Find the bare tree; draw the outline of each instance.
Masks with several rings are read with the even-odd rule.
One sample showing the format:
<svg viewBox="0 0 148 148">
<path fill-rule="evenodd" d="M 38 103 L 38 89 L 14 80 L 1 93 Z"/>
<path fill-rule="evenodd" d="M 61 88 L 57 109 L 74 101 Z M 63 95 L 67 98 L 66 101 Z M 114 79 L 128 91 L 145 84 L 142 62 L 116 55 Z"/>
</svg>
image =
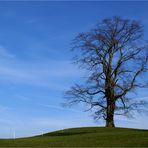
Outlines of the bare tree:
<svg viewBox="0 0 148 148">
<path fill-rule="evenodd" d="M 138 109 L 138 105 L 144 105 L 146 102 L 142 101 L 137 102 L 134 98 L 129 98 L 129 93 L 139 87 L 141 88 L 146 86 L 147 84 L 142 81 L 139 81 L 139 77 L 142 73 L 147 71 L 148 55 L 148 47 L 146 42 L 143 38 L 143 28 L 139 22 L 134 20 L 126 20 L 119 17 L 113 17 L 105 19 L 100 23 L 94 29 L 89 32 L 81 33 L 74 39 L 73 44 L 73 49 L 76 49 L 78 54 L 75 59 L 75 62 L 80 65 L 81 68 L 87 69 L 88 75 L 86 83 L 83 85 L 78 85 L 72 86 L 70 90 L 66 92 L 67 104 L 71 105 L 79 103 L 85 103 L 89 107 L 88 110 L 93 109 L 95 112 L 95 117 L 99 119 L 99 118 L 103 118 L 106 122 L 106 127 L 115 127 L 114 122 L 114 114 L 123 115 L 128 115 L 130 110 Z"/>
</svg>

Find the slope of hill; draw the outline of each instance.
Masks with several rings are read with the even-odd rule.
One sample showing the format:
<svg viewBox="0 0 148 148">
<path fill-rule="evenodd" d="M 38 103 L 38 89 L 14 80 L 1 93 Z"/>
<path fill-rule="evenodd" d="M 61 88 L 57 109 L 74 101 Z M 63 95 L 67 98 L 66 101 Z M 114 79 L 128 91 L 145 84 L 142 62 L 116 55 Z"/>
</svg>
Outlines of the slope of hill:
<svg viewBox="0 0 148 148">
<path fill-rule="evenodd" d="M 84 128 L 79 128 L 67 129 L 59 131 L 49 133 L 45 134 L 42 136 L 37 136 L 28 138 L 10 139 L 0 139 L 0 147 L 107 147 L 136 147 L 148 147 L 148 130 L 129 129 L 125 128 L 114 128 L 92 127 L 82 127 Z"/>
</svg>

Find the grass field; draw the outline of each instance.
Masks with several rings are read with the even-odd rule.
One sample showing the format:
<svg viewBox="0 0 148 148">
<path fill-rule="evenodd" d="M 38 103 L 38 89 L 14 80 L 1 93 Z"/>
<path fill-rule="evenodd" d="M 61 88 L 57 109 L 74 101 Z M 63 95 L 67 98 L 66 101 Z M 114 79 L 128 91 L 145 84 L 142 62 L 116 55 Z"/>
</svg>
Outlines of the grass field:
<svg viewBox="0 0 148 148">
<path fill-rule="evenodd" d="M 0 147 L 148 147 L 148 130 L 129 129 L 125 128 L 119 128 L 111 129 L 113 128 L 93 127 L 82 127 L 84 128 L 79 128 L 67 129 L 60 131 L 53 132 L 45 134 L 42 136 L 37 136 L 28 138 L 10 139 L 0 139 Z"/>
</svg>

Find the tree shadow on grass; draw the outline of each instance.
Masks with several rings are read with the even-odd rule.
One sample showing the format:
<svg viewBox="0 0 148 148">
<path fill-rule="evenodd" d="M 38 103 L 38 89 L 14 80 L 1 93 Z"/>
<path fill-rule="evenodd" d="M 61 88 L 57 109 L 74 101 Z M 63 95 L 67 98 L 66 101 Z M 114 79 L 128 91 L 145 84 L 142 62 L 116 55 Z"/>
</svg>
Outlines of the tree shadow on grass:
<svg viewBox="0 0 148 148">
<path fill-rule="evenodd" d="M 45 136 L 65 136 L 76 135 L 87 134 L 92 132 L 67 132 L 61 131 L 56 133 L 50 133 L 42 135 Z"/>
</svg>

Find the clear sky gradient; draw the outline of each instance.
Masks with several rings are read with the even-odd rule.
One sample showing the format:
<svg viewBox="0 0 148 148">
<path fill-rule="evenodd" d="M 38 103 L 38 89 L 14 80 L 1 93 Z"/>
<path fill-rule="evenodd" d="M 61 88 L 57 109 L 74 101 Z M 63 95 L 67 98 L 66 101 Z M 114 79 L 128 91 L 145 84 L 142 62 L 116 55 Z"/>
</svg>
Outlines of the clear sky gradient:
<svg viewBox="0 0 148 148">
<path fill-rule="evenodd" d="M 93 126 L 104 125 L 103 121 L 94 122 L 90 111 L 89 113 L 83 112 L 84 107 L 64 108 L 60 105 L 63 101 L 63 93 L 73 84 L 82 81 L 83 73 L 76 65 L 71 64 L 71 60 L 74 54 L 70 51 L 71 46 L 70 44 L 72 39 L 80 32 L 87 31 L 94 27 L 96 23 L 107 17 L 115 16 L 116 15 L 131 19 L 141 20 L 144 25 L 145 32 L 145 36 L 148 40 L 148 2 L 4 2 L 0 1 L 0 138 L 4 138 L 13 137 L 13 132 L 16 131 L 16 137 L 29 136 L 59 129 L 66 128 L 84 126 Z M 116 117 L 116 125 L 119 126 L 126 127 L 143 128 L 148 129 L 148 117 L 142 114 L 139 118 L 137 115 L 135 119 L 128 119 L 121 117 Z M 148 99 L 148 93 L 145 89 L 137 91 L 137 98 L 141 98 Z M 146 77 L 142 79 L 148 79 Z"/>
</svg>

